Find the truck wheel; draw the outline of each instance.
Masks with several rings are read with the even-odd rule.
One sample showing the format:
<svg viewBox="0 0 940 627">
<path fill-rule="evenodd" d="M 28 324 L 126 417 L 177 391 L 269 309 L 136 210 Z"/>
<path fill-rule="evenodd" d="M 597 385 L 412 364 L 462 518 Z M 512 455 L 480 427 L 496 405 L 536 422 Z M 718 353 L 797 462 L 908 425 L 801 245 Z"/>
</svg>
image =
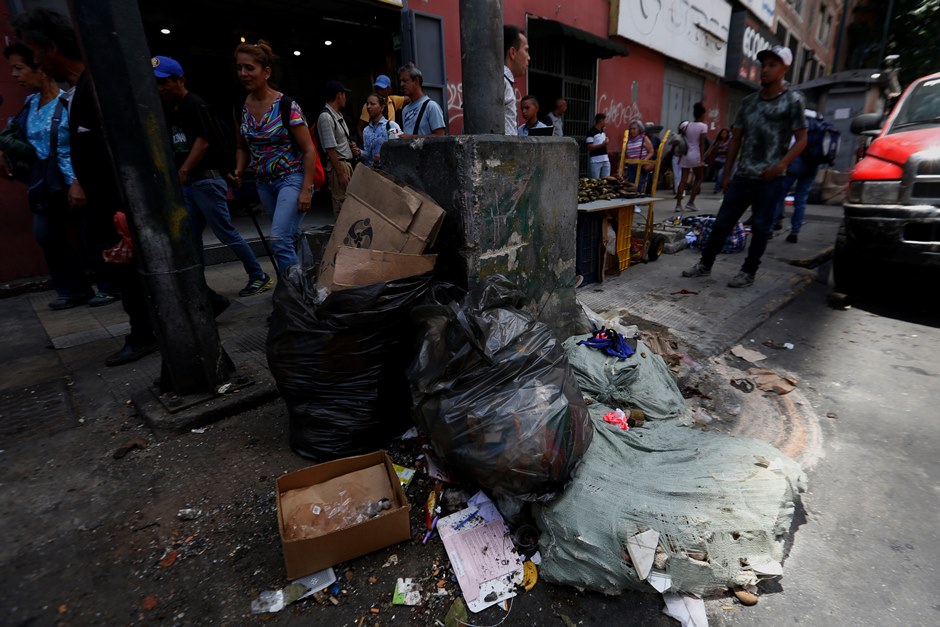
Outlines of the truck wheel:
<svg viewBox="0 0 940 627">
<path fill-rule="evenodd" d="M 845 222 L 840 225 L 835 244 L 829 281 L 830 291 L 828 301 L 830 305 L 836 308 L 847 308 L 853 299 L 861 290 L 865 272 L 865 268 L 860 256 L 847 248 L 847 240 Z"/>
<path fill-rule="evenodd" d="M 648 262 L 652 262 L 658 259 L 664 252 L 666 241 L 666 239 L 663 235 L 655 234 L 651 236 L 647 253 L 647 258 Z"/>
</svg>

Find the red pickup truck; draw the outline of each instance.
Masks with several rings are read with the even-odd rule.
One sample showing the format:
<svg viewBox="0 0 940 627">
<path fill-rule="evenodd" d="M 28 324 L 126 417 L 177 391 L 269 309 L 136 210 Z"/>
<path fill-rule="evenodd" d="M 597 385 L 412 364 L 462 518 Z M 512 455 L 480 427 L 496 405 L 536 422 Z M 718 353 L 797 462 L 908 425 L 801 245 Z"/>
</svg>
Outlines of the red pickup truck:
<svg viewBox="0 0 940 627">
<path fill-rule="evenodd" d="M 863 114 L 852 121 L 852 133 L 870 134 L 880 128 L 865 155 L 855 166 L 852 172 L 844 205 L 844 218 L 837 237 L 832 267 L 830 302 L 834 305 L 844 304 L 868 286 L 872 269 L 889 265 L 903 267 L 914 266 L 940 268 L 940 72 L 915 80 L 903 93 L 882 127 L 880 114 Z"/>
</svg>

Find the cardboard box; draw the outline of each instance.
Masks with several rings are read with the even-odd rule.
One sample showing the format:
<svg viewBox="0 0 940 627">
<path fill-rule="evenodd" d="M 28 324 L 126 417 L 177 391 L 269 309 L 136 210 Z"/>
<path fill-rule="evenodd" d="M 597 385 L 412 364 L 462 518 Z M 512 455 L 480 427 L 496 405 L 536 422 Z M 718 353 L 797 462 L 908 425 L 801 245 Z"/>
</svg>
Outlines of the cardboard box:
<svg viewBox="0 0 940 627">
<path fill-rule="evenodd" d="M 436 240 L 445 211 L 428 196 L 387 174 L 364 167 L 357 167 L 347 188 L 347 195 L 320 264 L 318 285 L 325 286 L 332 284 L 336 261 L 336 254 L 341 246 L 419 255 Z"/>
<path fill-rule="evenodd" d="M 354 287 L 379 283 L 420 275 L 433 271 L 437 255 L 416 255 L 340 246 L 335 257 L 336 261 L 331 283 L 327 284 L 320 283 L 318 287 L 327 287 L 331 292 Z"/>
<path fill-rule="evenodd" d="M 410 523 L 410 507 L 390 458 L 384 451 L 345 458 L 306 468 L 280 477 L 276 480 L 278 522 L 288 579 L 294 579 L 411 538 Z M 335 502 L 339 496 L 370 499 L 386 496 L 390 499 L 391 507 L 374 517 L 350 526 L 327 525 L 318 536 L 295 539 L 287 526 L 288 519 L 297 520 L 305 506 L 309 517 L 310 504 Z M 346 493 L 339 495 L 341 489 Z"/>
</svg>

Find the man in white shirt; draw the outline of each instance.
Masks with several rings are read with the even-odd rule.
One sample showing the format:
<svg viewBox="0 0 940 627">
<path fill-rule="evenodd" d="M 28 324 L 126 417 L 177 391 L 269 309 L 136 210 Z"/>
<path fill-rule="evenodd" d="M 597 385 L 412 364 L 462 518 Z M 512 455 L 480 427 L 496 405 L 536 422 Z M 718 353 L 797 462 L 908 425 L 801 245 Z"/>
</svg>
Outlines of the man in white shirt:
<svg viewBox="0 0 940 627">
<path fill-rule="evenodd" d="M 505 113 L 504 134 L 509 135 L 517 135 L 518 130 L 517 105 L 515 94 L 515 77 L 524 76 L 529 62 L 529 47 L 527 38 L 521 29 L 512 25 L 504 25 L 504 109 Z"/>
<path fill-rule="evenodd" d="M 586 138 L 586 142 L 590 158 L 590 174 L 592 179 L 603 178 L 610 175 L 610 164 L 607 149 L 609 140 L 605 132 L 606 123 L 606 114 L 602 113 L 598 113 L 595 117 L 595 125 L 589 132 Z"/>
</svg>

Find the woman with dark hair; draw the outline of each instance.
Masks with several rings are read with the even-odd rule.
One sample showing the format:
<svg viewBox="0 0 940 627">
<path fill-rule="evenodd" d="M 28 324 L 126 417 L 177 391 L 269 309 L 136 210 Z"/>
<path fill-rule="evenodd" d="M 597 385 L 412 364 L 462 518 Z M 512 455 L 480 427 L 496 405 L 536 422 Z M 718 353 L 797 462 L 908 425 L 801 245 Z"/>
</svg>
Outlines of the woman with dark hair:
<svg viewBox="0 0 940 627">
<path fill-rule="evenodd" d="M 77 180 L 71 164 L 67 104 L 57 83 L 39 67 L 30 48 L 20 42 L 7 47 L 3 52 L 11 67 L 11 74 L 20 86 L 31 92 L 26 98 L 24 107 L 17 119 L 35 153 L 36 160 L 29 181 L 24 180 L 30 187 L 28 198 L 33 215 L 33 232 L 44 253 L 50 277 L 58 297 L 47 305 L 54 310 L 66 309 L 87 303 L 93 306 L 104 305 L 115 301 L 116 297 L 102 291 L 95 295 L 88 280 L 80 246 L 80 227 L 78 214 L 69 208 L 68 196 L 69 188 Z M 7 177 L 12 176 L 2 152 L 0 152 L 0 172 Z"/>
<path fill-rule="evenodd" d="M 388 120 L 383 113 L 386 103 L 386 98 L 380 94 L 374 93 L 367 96 L 366 108 L 370 118 L 369 122 L 363 129 L 364 144 L 360 156 L 361 161 L 367 166 L 376 169 L 382 168 L 380 151 L 385 142 L 402 134 L 401 128 L 396 122 Z"/>
<path fill-rule="evenodd" d="M 254 169 L 261 203 L 272 217 L 271 244 L 278 273 L 297 263 L 296 244 L 300 236 L 300 225 L 305 214 L 311 207 L 316 156 L 305 118 L 298 103 L 290 100 L 290 110 L 282 112 L 282 103 L 286 107 L 285 96 L 270 85 L 273 64 L 276 58 L 270 46 L 263 40 L 255 44 L 240 43 L 235 52 L 236 69 L 239 80 L 248 92 L 240 119 L 235 169 L 232 178 L 237 187 L 241 184 L 241 178 L 248 167 Z"/>
<path fill-rule="evenodd" d="M 716 172 L 714 179 L 715 186 L 713 194 L 720 193 L 720 185 L 725 165 L 727 161 L 727 157 L 731 139 L 731 131 L 727 128 L 722 128 L 715 141 L 706 154 L 706 160 L 710 159 Z"/>
<path fill-rule="evenodd" d="M 685 135 L 688 147 L 687 153 L 680 158 L 681 178 L 678 188 L 676 210 L 681 212 L 681 204 L 685 190 L 689 190 L 690 196 L 685 208 L 692 211 L 698 210 L 694 203 L 696 197 L 699 193 L 704 173 L 703 155 L 705 151 L 705 144 L 708 127 L 703 121 L 706 113 L 706 107 L 700 102 L 696 102 L 693 108 L 694 121 L 685 128 Z"/>
</svg>

